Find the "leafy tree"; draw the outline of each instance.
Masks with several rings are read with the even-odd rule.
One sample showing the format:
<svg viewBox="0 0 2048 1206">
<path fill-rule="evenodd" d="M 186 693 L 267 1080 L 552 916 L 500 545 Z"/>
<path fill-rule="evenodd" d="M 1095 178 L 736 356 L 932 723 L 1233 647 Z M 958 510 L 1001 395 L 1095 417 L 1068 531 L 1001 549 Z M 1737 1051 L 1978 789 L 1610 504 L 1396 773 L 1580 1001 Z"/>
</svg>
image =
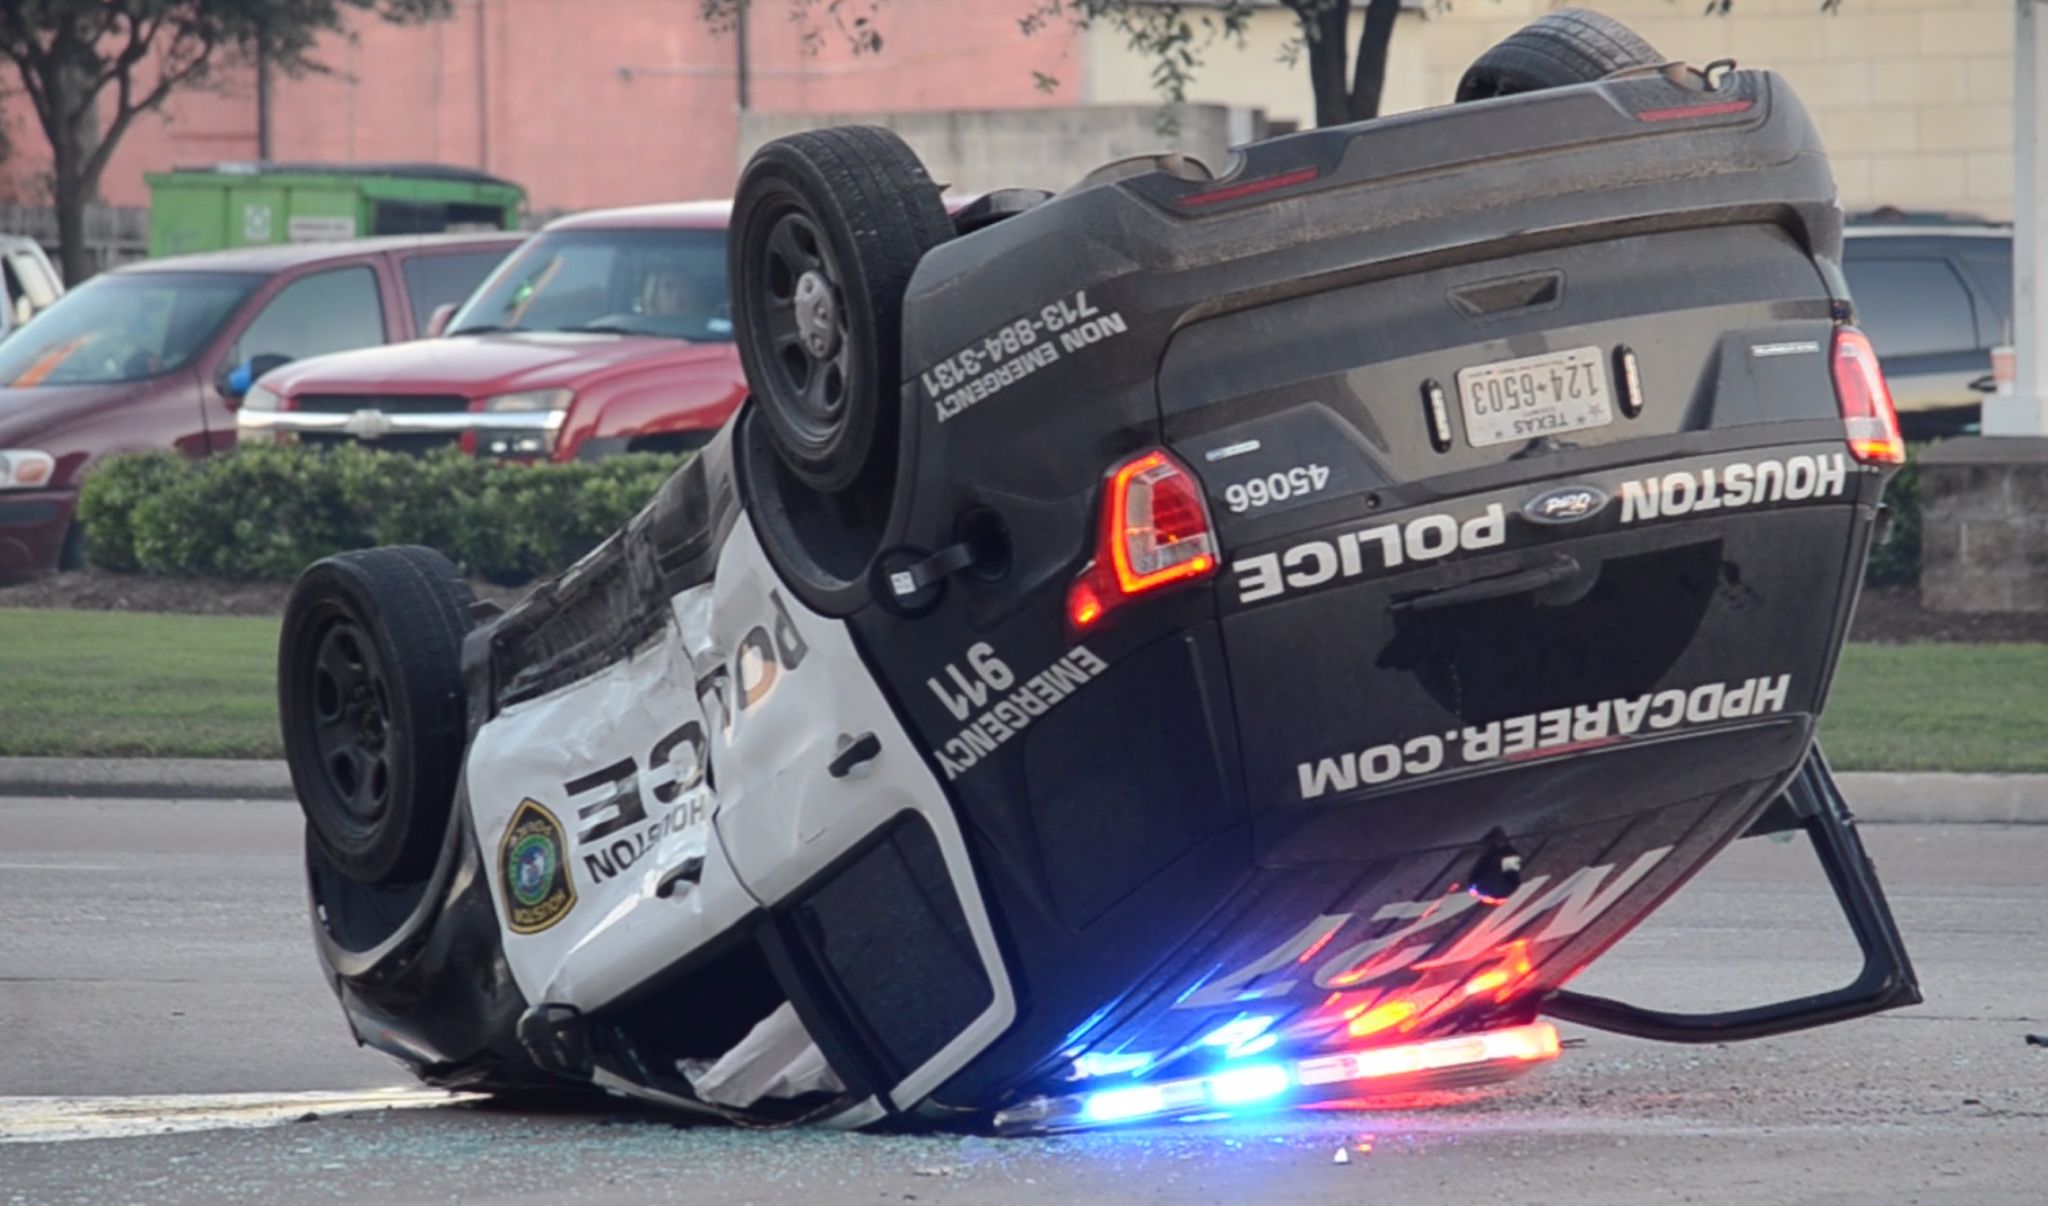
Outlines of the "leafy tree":
<svg viewBox="0 0 2048 1206">
<path fill-rule="evenodd" d="M 0 0 L 0 58 L 13 63 L 52 153 L 52 179 L 65 277 L 74 284 L 84 276 L 83 212 L 97 191 L 106 164 L 137 116 L 157 108 L 175 91 L 201 85 L 223 60 L 264 58 L 272 69 L 291 75 L 324 70 L 311 54 L 320 36 L 341 30 L 352 11 L 396 21 L 430 20 L 447 14 L 450 0 Z M 104 97 L 113 99 L 101 128 Z"/>
</svg>

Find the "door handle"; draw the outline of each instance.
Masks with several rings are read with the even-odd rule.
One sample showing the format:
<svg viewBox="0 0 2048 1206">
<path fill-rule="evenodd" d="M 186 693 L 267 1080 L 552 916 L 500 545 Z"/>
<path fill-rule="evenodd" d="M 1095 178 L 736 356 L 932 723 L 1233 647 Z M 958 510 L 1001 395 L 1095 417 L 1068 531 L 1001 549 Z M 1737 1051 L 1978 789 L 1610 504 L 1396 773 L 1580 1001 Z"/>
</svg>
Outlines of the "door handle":
<svg viewBox="0 0 2048 1206">
<path fill-rule="evenodd" d="M 881 752 L 881 743 L 874 733 L 870 732 L 851 739 L 841 736 L 842 746 L 828 765 L 828 770 L 833 778 L 845 778 L 859 767 L 874 760 Z"/>
</svg>

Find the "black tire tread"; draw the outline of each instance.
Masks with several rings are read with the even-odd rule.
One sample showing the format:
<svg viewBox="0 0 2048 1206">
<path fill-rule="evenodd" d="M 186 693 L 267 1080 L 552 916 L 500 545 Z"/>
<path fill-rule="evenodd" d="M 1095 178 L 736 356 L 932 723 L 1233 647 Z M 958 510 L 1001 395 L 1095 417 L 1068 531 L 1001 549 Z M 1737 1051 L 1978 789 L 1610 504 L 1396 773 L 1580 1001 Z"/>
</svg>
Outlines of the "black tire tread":
<svg viewBox="0 0 2048 1206">
<path fill-rule="evenodd" d="M 916 266 L 925 253 L 954 234 L 937 187 L 914 152 L 892 131 L 874 126 L 841 126 L 797 133 L 776 140 L 757 153 L 755 164 L 770 163 L 793 176 L 811 176 L 833 201 L 853 246 L 835 249 L 849 291 L 858 291 L 866 299 L 873 346 L 866 350 L 876 379 L 860 386 L 878 391 L 882 404 L 872 416 L 861 455 L 828 470 L 810 460 L 780 428 L 774 406 L 765 406 L 778 453 L 804 483 L 824 493 L 838 493 L 871 476 L 874 461 L 893 455 L 901 374 L 901 300 Z M 752 355 L 742 339 L 743 359 Z"/>
<path fill-rule="evenodd" d="M 402 881 L 428 873 L 439 850 L 461 771 L 466 740 L 466 702 L 461 672 L 461 648 L 470 626 L 469 609 L 474 596 L 454 565 L 438 552 L 420 546 L 395 546 L 344 553 L 318 562 L 302 576 L 288 605 L 281 656 L 288 658 L 299 652 L 294 636 L 302 597 L 320 589 L 338 592 L 359 608 L 385 664 L 386 682 L 401 698 L 394 702 L 394 723 L 405 723 L 410 763 L 410 808 L 399 848 L 367 861 L 351 858 L 326 840 L 311 809 L 306 810 L 310 829 L 334 863 L 351 877 L 370 882 Z M 285 722 L 287 753 L 292 752 L 291 718 L 299 704 L 290 695 L 299 680 L 290 667 L 279 667 L 280 710 Z M 306 794 L 297 759 L 288 759 L 303 808 Z"/>
<path fill-rule="evenodd" d="M 1592 10 L 1568 8 L 1545 14 L 1483 53 L 1463 75 L 1456 95 L 1459 102 L 1595 81 L 1627 68 L 1662 64 L 1666 59 L 1650 43 L 1620 21 Z"/>
</svg>

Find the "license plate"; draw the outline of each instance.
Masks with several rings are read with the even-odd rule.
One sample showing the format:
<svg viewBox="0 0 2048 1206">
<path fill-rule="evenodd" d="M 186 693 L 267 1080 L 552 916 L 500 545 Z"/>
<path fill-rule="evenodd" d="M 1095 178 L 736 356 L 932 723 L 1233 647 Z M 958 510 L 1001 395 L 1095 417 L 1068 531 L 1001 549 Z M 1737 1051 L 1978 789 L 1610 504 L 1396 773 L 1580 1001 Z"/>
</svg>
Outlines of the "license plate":
<svg viewBox="0 0 2048 1206">
<path fill-rule="evenodd" d="M 1585 347 L 1463 369 L 1456 376 L 1469 443 L 1476 447 L 1529 440 L 1543 436 L 1606 425 L 1614 418 L 1602 351 L 1596 347 Z"/>
</svg>

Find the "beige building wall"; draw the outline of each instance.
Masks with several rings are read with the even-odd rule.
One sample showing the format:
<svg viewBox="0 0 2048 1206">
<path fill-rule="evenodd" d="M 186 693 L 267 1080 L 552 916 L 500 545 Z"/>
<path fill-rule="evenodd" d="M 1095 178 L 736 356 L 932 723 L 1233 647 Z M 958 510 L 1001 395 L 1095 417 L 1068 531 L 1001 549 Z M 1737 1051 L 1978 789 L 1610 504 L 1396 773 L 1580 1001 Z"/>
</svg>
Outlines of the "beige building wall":
<svg viewBox="0 0 2048 1206">
<path fill-rule="evenodd" d="M 1241 44 L 1219 36 L 1198 49 L 1204 61 L 1187 91 L 1188 101 L 1262 109 L 1269 122 L 1291 122 L 1304 129 L 1314 125 L 1314 108 L 1305 59 L 1298 54 L 1288 63 L 1290 45 L 1299 41 L 1299 27 L 1292 13 L 1276 6 L 1255 12 Z M 1085 71 L 1077 100 L 1083 103 L 1146 103 L 1158 100 L 1151 74 L 1154 60 L 1129 50 L 1124 38 L 1104 23 L 1090 29 L 1085 40 Z M 1399 49 L 1421 35 L 1424 20 L 1419 10 L 1404 12 L 1399 21 L 1382 104 L 1389 113 L 1427 105 L 1427 60 Z M 1356 45 L 1363 12 L 1352 15 L 1351 45 Z"/>
<path fill-rule="evenodd" d="M 1786 75 L 1814 115 L 1836 170 L 1844 206 L 1852 209 L 1880 205 L 1969 210 L 2000 219 L 2010 219 L 2013 169 L 2012 115 L 2014 10 L 2012 0 L 1843 0 L 1836 14 L 1822 13 L 1819 0 L 1734 0 L 1734 12 L 1722 17 L 1701 15 L 1700 0 L 1580 0 L 1631 24 L 1666 55 L 1700 64 L 1729 57 L 1748 67 L 1769 67 Z M 1461 0 L 1403 14 L 1393 43 L 1384 113 L 1449 102 L 1463 69 L 1485 48 L 1562 0 Z M 1304 66 L 1279 63 L 1280 48 L 1295 34 L 1292 14 L 1277 8 L 1259 13 L 1244 50 L 1213 46 L 1189 98 L 1264 107 L 1271 118 L 1308 121 L 1312 114 Z M 1092 30 L 1085 49 L 1094 99 L 1141 100 L 1151 95 L 1148 63 L 1107 30 Z"/>
</svg>

